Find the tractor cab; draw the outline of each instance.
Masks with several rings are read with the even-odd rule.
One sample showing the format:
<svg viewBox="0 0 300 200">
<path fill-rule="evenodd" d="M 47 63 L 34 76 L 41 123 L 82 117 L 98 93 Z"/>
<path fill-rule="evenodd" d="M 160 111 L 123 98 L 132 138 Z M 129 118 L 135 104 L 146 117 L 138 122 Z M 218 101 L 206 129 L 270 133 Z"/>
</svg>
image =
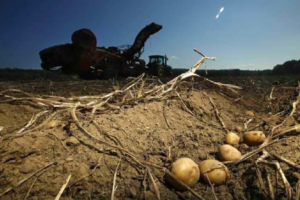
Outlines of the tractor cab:
<svg viewBox="0 0 300 200">
<path fill-rule="evenodd" d="M 152 55 L 150 56 L 149 57 L 149 62 L 147 65 L 149 75 L 150 74 L 156 76 L 171 76 L 172 74 L 172 68 L 166 64 L 168 59 L 166 55 L 165 56 L 159 55 Z"/>
<path fill-rule="evenodd" d="M 167 64 L 167 62 L 168 58 L 166 56 L 156 55 L 151 55 L 153 56 L 149 56 L 149 64 L 153 63 L 161 65 L 163 65 Z"/>
</svg>

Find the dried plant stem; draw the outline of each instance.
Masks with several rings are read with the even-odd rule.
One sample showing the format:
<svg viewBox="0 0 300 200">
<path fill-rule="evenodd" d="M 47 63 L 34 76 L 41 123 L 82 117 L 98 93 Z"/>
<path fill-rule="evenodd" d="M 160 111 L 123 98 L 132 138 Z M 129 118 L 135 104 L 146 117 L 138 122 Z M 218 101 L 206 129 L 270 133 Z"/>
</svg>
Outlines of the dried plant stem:
<svg viewBox="0 0 300 200">
<path fill-rule="evenodd" d="M 275 87 L 272 87 L 270 94 L 270 97 L 269 97 L 272 101 L 274 99 L 273 96 L 273 94 Z"/>
<path fill-rule="evenodd" d="M 148 174 L 147 167 L 144 173 L 144 176 L 142 184 L 143 185 L 144 199 L 145 200 L 146 200 L 146 196 L 147 182 L 147 176 Z"/>
<path fill-rule="evenodd" d="M 32 94 L 28 93 L 25 92 L 17 89 L 8 89 L 6 90 L 5 90 L 1 92 L 0 91 L 0 95 L 3 95 L 8 92 L 18 92 L 23 94 L 29 97 L 32 97 Z"/>
<path fill-rule="evenodd" d="M 265 121 L 262 122 L 258 124 L 253 127 L 249 128 L 248 131 L 252 131 L 256 129 L 261 126 L 265 125 Z M 252 120 L 251 119 L 251 121 L 252 121 Z"/>
<path fill-rule="evenodd" d="M 258 165 L 256 162 L 256 172 L 260 186 L 260 190 L 264 196 L 266 200 L 267 198 L 268 200 L 268 193 L 266 191 L 265 185 L 262 177 L 261 170 L 260 170 Z"/>
<path fill-rule="evenodd" d="M 289 200 L 293 199 L 292 198 L 292 188 L 289 183 L 280 165 L 277 161 L 273 162 L 262 161 L 260 162 L 268 165 L 272 165 L 275 166 L 278 171 L 280 176 L 283 181 L 285 187 L 287 198 Z"/>
<path fill-rule="evenodd" d="M 299 170 L 300 170 L 300 166 L 293 162 L 281 156 L 274 153 L 271 153 L 271 155 L 272 155 L 279 160 L 286 163 L 291 166 Z"/>
<path fill-rule="evenodd" d="M 70 151 L 58 137 L 55 133 L 51 133 L 51 131 L 49 134 L 53 135 L 61 144 L 63 148 L 65 148 L 69 153 Z"/>
<path fill-rule="evenodd" d="M 114 200 L 114 196 L 116 189 L 117 191 L 116 183 L 117 175 L 120 163 L 121 163 L 121 158 L 120 158 L 114 173 L 113 183 L 111 196 L 111 200 Z"/>
<path fill-rule="evenodd" d="M 94 119 L 94 115 L 97 110 L 98 109 L 99 109 L 106 104 L 107 104 L 107 102 L 112 98 L 110 97 L 108 98 L 106 99 L 108 100 L 98 103 L 100 104 L 95 105 L 92 111 L 91 116 L 92 121 Z"/>
<path fill-rule="evenodd" d="M 299 200 L 300 198 L 300 177 L 296 185 L 295 199 L 295 200 Z"/>
<path fill-rule="evenodd" d="M 273 133 L 271 137 L 272 138 L 280 137 L 281 136 L 289 133 L 294 132 L 300 133 L 300 125 L 296 125 L 294 126 L 280 131 L 274 132 Z"/>
<path fill-rule="evenodd" d="M 71 174 L 70 174 L 67 179 L 65 183 L 61 188 L 55 199 L 55 200 L 59 200 L 64 191 L 68 184 L 70 180 L 71 176 Z"/>
<path fill-rule="evenodd" d="M 286 134 L 286 132 L 284 132 L 288 130 L 282 131 L 278 133 L 275 133 L 275 130 L 284 125 L 287 120 L 295 113 L 297 105 L 299 104 L 300 100 L 300 93 L 298 93 L 297 99 L 296 101 L 292 103 L 293 108 L 289 115 L 283 122 L 272 128 L 272 132 L 271 133 L 267 138 L 267 140 L 270 140 L 272 138 L 277 137 L 283 134 Z M 297 126 L 294 126 L 294 130 L 290 130 L 287 132 L 291 131 L 295 131 L 299 132 L 300 131 L 300 127 L 299 125 L 295 125 Z M 300 82 L 298 82 L 298 89 L 300 89 Z M 276 134 L 276 136 L 272 136 L 275 134 Z"/>
<path fill-rule="evenodd" d="M 276 186 L 275 184 L 276 189 L 276 193 L 275 193 L 277 197 L 278 193 L 278 189 L 279 183 L 278 185 L 279 181 L 279 174 L 277 169 L 275 172 Z"/>
<path fill-rule="evenodd" d="M 33 187 L 38 178 L 35 178 L 30 187 L 24 199 L 25 200 L 28 198 Z"/>
<path fill-rule="evenodd" d="M 268 171 L 266 172 L 268 187 L 269 191 L 269 195 L 271 199 L 271 200 L 275 200 L 274 190 L 272 184 L 270 177 L 270 173 Z"/>
<path fill-rule="evenodd" d="M 145 83 L 145 81 L 143 80 L 140 88 L 139 89 L 137 96 L 137 98 L 141 98 L 143 95 L 143 91 Z"/>
<path fill-rule="evenodd" d="M 295 113 L 298 103 L 299 105 L 300 97 L 300 93 L 296 101 L 292 103 L 293 107 L 293 108 L 289 116 L 293 116 L 294 112 Z"/>
<path fill-rule="evenodd" d="M 218 199 L 216 195 L 214 190 L 214 186 L 211 182 L 209 177 L 207 173 L 205 173 L 206 178 L 207 178 L 210 185 L 212 189 L 212 192 L 214 196 L 215 200 L 219 200 Z"/>
<path fill-rule="evenodd" d="M 25 130 L 29 128 L 31 126 L 32 126 L 35 121 L 39 118 L 47 113 L 49 111 L 43 111 L 33 116 L 32 117 L 30 121 L 24 126 L 26 127 L 24 127 L 17 132 L 16 134 L 20 134 L 21 133 Z"/>
<path fill-rule="evenodd" d="M 266 158 L 270 157 L 269 151 L 268 153 L 264 148 L 263 150 L 263 154 L 257 159 L 255 163 L 257 164 L 261 161 L 265 160 Z"/>
<path fill-rule="evenodd" d="M 278 170 L 281 177 L 285 186 L 287 196 L 288 200 L 291 200 L 292 198 L 292 188 L 289 183 L 281 167 L 280 168 L 280 164 L 277 162 L 274 163 L 277 169 Z"/>
<path fill-rule="evenodd" d="M 224 122 L 221 117 L 219 112 L 216 106 L 211 97 L 209 97 L 209 100 L 215 112 L 215 114 L 218 120 L 222 126 L 225 131 L 227 132 L 228 130 Z"/>
<path fill-rule="evenodd" d="M 182 99 L 180 95 L 177 91 L 175 91 L 183 106 L 186 111 L 193 116 L 195 116 L 195 114 L 187 107 L 185 103 Z"/>
<path fill-rule="evenodd" d="M 244 123 L 244 129 L 247 130 L 248 130 L 248 124 L 254 120 L 252 119 L 250 119 Z"/>
<path fill-rule="evenodd" d="M 165 105 L 163 105 L 163 115 L 167 126 L 170 130 L 170 125 L 166 116 L 165 111 Z"/>
<path fill-rule="evenodd" d="M 159 200 L 161 199 L 160 195 L 160 191 L 152 174 L 150 169 L 148 168 L 147 167 L 147 171 L 149 175 L 151 181 L 154 187 L 157 198 Z"/>
<path fill-rule="evenodd" d="M 271 142 L 265 143 L 264 143 L 258 148 L 252 151 L 247 153 L 242 156 L 241 157 L 241 158 L 235 161 L 230 161 L 224 162 L 224 164 L 228 164 L 228 165 L 232 164 L 236 164 L 241 163 L 241 162 L 246 160 L 262 151 L 268 146 L 273 144 L 279 142 L 279 140 L 276 140 Z"/>
<path fill-rule="evenodd" d="M 56 111 L 51 114 L 47 119 L 37 126 L 31 129 L 27 130 L 24 131 L 19 134 L 9 135 L 3 138 L 3 141 L 7 140 L 11 138 L 16 138 L 21 137 L 28 133 L 39 130 L 42 128 L 51 120 L 58 114 L 63 112 L 67 110 L 65 109 L 57 111 Z"/>
</svg>

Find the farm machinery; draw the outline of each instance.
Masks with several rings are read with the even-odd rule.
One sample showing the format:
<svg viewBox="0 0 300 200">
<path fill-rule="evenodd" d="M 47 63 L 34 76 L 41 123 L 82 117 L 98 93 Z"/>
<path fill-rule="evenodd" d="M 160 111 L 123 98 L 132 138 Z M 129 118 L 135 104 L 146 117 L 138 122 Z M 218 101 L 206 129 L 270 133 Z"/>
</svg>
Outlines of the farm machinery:
<svg viewBox="0 0 300 200">
<path fill-rule="evenodd" d="M 165 56 L 159 55 L 152 55 L 150 56 L 149 57 L 149 62 L 147 65 L 147 69 L 148 73 L 152 75 L 161 77 L 164 76 L 171 76 L 172 74 L 172 70 L 171 66 L 167 65 L 167 61 L 168 59 L 166 55 Z"/>
<path fill-rule="evenodd" d="M 162 26 L 154 23 L 151 23 L 140 31 L 132 45 L 126 45 L 118 47 L 113 46 L 109 47 L 97 47 L 97 39 L 91 30 L 87 29 L 81 29 L 72 33 L 72 43 L 64 44 L 51 47 L 43 50 L 39 53 L 42 61 L 41 66 L 43 69 L 51 71 L 61 71 L 66 74 L 78 74 L 81 78 L 86 79 L 110 78 L 120 76 L 136 76 L 146 71 L 146 64 L 144 60 L 139 58 L 144 50 L 145 43 L 149 37 L 162 29 Z"/>
</svg>

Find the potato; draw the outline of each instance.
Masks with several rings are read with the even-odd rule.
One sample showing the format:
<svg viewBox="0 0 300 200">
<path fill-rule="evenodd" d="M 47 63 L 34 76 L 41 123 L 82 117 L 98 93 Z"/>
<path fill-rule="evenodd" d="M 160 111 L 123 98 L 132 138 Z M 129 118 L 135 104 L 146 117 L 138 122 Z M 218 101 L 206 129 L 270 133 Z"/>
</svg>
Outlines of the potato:
<svg viewBox="0 0 300 200">
<path fill-rule="evenodd" d="M 171 170 L 170 170 L 172 174 L 184 183 L 190 187 L 193 187 L 198 181 L 200 177 L 200 171 L 198 166 L 192 159 L 188 158 L 181 158 L 172 163 Z M 167 177 L 166 175 L 167 180 L 172 186 L 178 190 L 182 191 L 186 190 L 186 188 L 171 176 L 167 174 Z"/>
<path fill-rule="evenodd" d="M 240 138 L 237 134 L 233 132 L 228 132 L 230 133 L 227 133 L 226 137 L 226 141 L 227 143 L 232 145 L 237 144 L 239 144 Z"/>
<path fill-rule="evenodd" d="M 261 131 L 250 131 L 245 133 L 244 132 L 243 138 L 243 142 L 250 146 L 256 146 L 261 144 L 265 141 L 266 137 L 264 133 Z"/>
<path fill-rule="evenodd" d="M 221 160 L 224 161 L 234 161 L 239 159 L 240 157 L 241 159 L 241 152 L 234 147 L 230 145 L 226 144 L 224 145 L 222 145 L 219 150 L 219 155 Z"/>
<path fill-rule="evenodd" d="M 202 161 L 200 164 L 200 170 L 201 178 L 207 183 L 209 183 L 209 181 L 213 184 L 220 185 L 226 182 L 227 178 L 228 176 L 229 178 L 229 172 L 226 166 L 222 163 L 216 160 L 209 159 L 209 160 Z"/>
</svg>

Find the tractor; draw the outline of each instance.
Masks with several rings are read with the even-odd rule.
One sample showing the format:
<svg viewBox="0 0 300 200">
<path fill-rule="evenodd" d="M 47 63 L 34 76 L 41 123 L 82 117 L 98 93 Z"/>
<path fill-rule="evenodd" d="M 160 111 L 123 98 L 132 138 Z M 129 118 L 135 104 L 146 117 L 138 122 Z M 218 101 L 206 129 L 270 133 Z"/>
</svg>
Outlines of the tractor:
<svg viewBox="0 0 300 200">
<path fill-rule="evenodd" d="M 103 79 L 112 78 L 120 76 L 136 76 L 146 71 L 146 62 L 140 58 L 140 57 L 144 50 L 145 43 L 149 37 L 162 29 L 162 26 L 155 23 L 151 23 L 140 31 L 132 45 L 125 45 L 118 47 L 113 46 L 107 47 L 97 47 L 97 41 L 96 37 L 92 31 L 88 29 L 81 29 L 72 33 L 72 43 L 63 44 L 50 47 L 45 49 L 40 52 L 40 57 L 42 61 L 41 66 L 43 69 L 51 71 L 60 71 L 66 74 L 76 74 L 85 79 Z"/>
<path fill-rule="evenodd" d="M 167 65 L 167 61 L 168 59 L 166 55 L 165 56 L 159 55 L 153 55 L 149 56 L 149 62 L 146 66 L 148 74 L 149 74 L 160 77 L 167 76 L 171 76 L 172 74 L 172 70 L 171 66 Z"/>
</svg>

